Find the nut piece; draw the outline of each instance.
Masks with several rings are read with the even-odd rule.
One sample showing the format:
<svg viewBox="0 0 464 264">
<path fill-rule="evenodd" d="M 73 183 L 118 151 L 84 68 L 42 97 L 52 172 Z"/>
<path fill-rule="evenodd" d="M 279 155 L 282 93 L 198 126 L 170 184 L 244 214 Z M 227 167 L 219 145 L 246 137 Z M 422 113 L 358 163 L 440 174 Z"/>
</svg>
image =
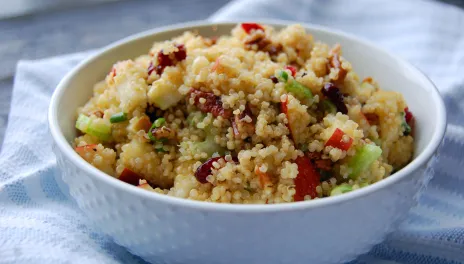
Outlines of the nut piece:
<svg viewBox="0 0 464 264">
<path fill-rule="evenodd" d="M 152 134 L 155 138 L 159 140 L 163 138 L 170 139 L 174 138 L 175 136 L 175 131 L 165 126 L 161 127 L 152 129 Z"/>
</svg>

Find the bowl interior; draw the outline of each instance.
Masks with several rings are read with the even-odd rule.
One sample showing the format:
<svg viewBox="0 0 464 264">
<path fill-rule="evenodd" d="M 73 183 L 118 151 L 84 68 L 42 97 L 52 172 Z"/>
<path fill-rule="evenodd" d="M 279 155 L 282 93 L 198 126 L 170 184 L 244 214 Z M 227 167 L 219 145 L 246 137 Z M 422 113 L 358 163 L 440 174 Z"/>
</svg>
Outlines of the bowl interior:
<svg viewBox="0 0 464 264">
<path fill-rule="evenodd" d="M 444 133 L 446 117 L 442 100 L 433 84 L 419 71 L 409 64 L 367 42 L 346 34 L 311 25 L 304 25 L 309 33 L 313 34 L 316 41 L 321 41 L 332 45 L 340 43 L 342 47 L 343 56 L 349 60 L 361 79 L 370 76 L 376 80 L 382 89 L 402 92 L 416 120 L 415 137 L 415 152 L 413 156 L 417 157 L 426 150 L 424 156 L 407 166 L 418 166 L 426 161 L 434 152 Z M 54 136 L 71 143 L 76 135 L 76 130 L 74 126 L 76 117 L 76 109 L 91 98 L 93 85 L 97 82 L 104 79 L 114 63 L 120 60 L 132 59 L 148 52 L 153 42 L 166 40 L 179 35 L 188 30 L 196 31 L 203 36 L 213 36 L 229 34 L 235 23 L 220 23 L 216 24 L 206 23 L 191 23 L 144 32 L 122 40 L 104 49 L 101 53 L 82 63 L 63 79 L 53 97 L 49 115 L 52 133 Z M 285 26 L 286 22 L 273 23 L 263 22 L 279 29 Z M 66 145 L 67 151 L 71 151 L 70 147 Z"/>
</svg>

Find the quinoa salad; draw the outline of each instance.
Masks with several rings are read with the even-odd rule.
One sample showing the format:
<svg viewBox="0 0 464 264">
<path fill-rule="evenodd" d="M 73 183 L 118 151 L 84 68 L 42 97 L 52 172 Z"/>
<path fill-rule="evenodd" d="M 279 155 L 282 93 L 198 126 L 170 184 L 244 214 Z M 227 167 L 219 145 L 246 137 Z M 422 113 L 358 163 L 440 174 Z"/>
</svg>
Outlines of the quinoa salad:
<svg viewBox="0 0 464 264">
<path fill-rule="evenodd" d="M 139 57 L 115 63 L 104 80 L 95 84 L 90 100 L 77 110 L 76 126 L 78 134 L 73 143 L 76 152 L 90 164 L 109 175 L 127 183 L 152 192 L 200 201 L 249 204 L 254 203 L 282 203 L 317 199 L 341 194 L 359 189 L 382 180 L 409 163 L 412 158 L 414 146 L 414 119 L 402 95 L 398 92 L 382 90 L 371 76 L 359 77 L 343 55 L 341 45 L 330 46 L 316 40 L 300 25 L 291 25 L 279 31 L 270 26 L 251 23 L 237 24 L 230 35 L 210 37 L 201 36 L 195 32 L 186 32 L 171 40 L 154 43 L 148 53 Z"/>
</svg>

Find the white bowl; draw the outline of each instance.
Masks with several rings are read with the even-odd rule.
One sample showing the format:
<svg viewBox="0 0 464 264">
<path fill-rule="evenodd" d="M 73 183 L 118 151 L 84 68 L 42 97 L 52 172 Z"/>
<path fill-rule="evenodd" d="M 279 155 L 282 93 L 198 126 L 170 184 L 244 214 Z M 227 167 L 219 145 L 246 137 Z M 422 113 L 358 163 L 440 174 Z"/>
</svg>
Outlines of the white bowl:
<svg viewBox="0 0 464 264">
<path fill-rule="evenodd" d="M 390 177 L 365 188 L 339 196 L 304 202 L 269 205 L 241 205 L 206 203 L 171 197 L 146 191 L 132 186 L 107 175 L 84 161 L 73 149 L 70 143 L 76 135 L 74 126 L 76 109 L 91 97 L 93 84 L 102 79 L 116 61 L 135 57 L 148 51 L 153 42 L 167 39 L 179 35 L 186 30 L 196 30 L 204 36 L 228 34 L 235 23 L 194 22 L 160 28 L 129 37 L 106 48 L 77 66 L 60 82 L 52 98 L 49 113 L 49 124 L 63 181 L 68 185 L 70 194 L 82 210 L 98 227 L 131 252 L 150 262 L 165 263 L 337 263 L 353 259 L 384 239 L 387 234 L 396 228 L 417 200 L 417 195 L 430 179 L 430 173 L 425 173 L 426 164 L 434 155 L 444 135 L 446 122 L 445 108 L 438 91 L 427 77 L 408 63 L 357 37 L 318 26 L 304 25 L 316 39 L 330 44 L 341 43 L 345 57 L 349 60 L 360 77 L 373 76 L 383 89 L 401 91 L 416 119 L 415 158 L 411 163 Z M 260 21 L 278 28 L 293 22 L 273 21 Z"/>
</svg>

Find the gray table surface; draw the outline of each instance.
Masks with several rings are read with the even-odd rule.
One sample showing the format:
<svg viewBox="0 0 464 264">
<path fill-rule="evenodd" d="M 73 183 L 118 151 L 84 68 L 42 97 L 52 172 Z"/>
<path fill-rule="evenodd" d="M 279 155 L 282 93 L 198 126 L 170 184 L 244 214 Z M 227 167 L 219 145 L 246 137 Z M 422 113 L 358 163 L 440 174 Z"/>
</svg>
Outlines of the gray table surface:
<svg viewBox="0 0 464 264">
<path fill-rule="evenodd" d="M 30 15 L 0 20 L 0 148 L 2 143 L 9 113 L 14 72 L 17 61 L 21 59 L 35 59 L 75 52 L 101 47 L 121 38 L 137 32 L 164 25 L 181 22 L 205 19 L 231 0 L 125 0 L 97 5 L 76 7 L 71 9 L 46 11 Z M 440 0 L 445 2 L 456 5 L 464 8 L 464 0 Z"/>
</svg>

